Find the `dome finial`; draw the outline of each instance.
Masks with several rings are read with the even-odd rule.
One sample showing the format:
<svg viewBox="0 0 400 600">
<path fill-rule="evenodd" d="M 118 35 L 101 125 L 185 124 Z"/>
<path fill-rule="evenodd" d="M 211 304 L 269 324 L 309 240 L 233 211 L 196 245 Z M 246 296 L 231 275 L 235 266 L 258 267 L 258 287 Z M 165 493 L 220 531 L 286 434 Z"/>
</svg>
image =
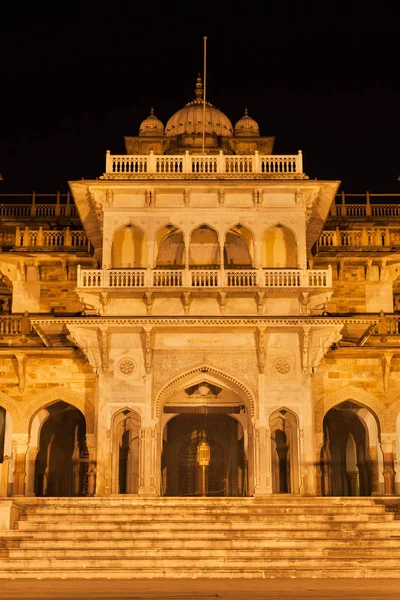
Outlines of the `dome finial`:
<svg viewBox="0 0 400 600">
<path fill-rule="evenodd" d="M 248 111 L 247 106 L 244 110 L 244 114 L 247 118 L 248 114 Z"/>
<path fill-rule="evenodd" d="M 150 110 L 150 115 L 153 116 L 154 116 L 154 110 L 153 105 Z"/>
<path fill-rule="evenodd" d="M 202 99 L 203 95 L 203 88 L 202 81 L 200 75 L 200 73 L 198 73 L 198 77 L 197 78 L 195 91 L 196 99 Z"/>
</svg>

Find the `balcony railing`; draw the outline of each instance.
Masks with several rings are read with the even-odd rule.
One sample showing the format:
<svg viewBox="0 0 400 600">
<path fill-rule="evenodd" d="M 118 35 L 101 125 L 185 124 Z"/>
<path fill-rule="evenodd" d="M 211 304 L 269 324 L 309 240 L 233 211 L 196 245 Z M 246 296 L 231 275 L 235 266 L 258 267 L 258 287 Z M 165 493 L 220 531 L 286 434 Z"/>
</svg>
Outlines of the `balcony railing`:
<svg viewBox="0 0 400 600">
<path fill-rule="evenodd" d="M 0 217 L 24 218 L 31 217 L 41 217 L 45 218 L 52 217 L 77 217 L 77 212 L 76 207 L 73 203 L 70 192 L 63 194 L 59 192 L 55 194 L 37 194 L 33 191 L 32 194 L 0 194 Z"/>
<path fill-rule="evenodd" d="M 148 175 L 163 177 L 167 175 L 177 177 L 185 175 L 220 175 L 233 176 L 251 174 L 263 175 L 267 178 L 306 178 L 303 172 L 302 155 L 300 150 L 297 155 L 260 155 L 257 151 L 252 155 L 225 155 L 222 151 L 216 155 L 191 155 L 188 151 L 180 155 L 157 155 L 152 152 L 147 155 L 112 155 L 107 150 L 106 159 L 106 169 L 102 179 L 115 178 L 138 178 Z"/>
<path fill-rule="evenodd" d="M 335 201 L 332 205 L 330 211 L 330 217 L 365 218 L 371 217 L 378 218 L 400 218 L 400 194 L 372 194 L 368 192 L 365 194 L 346 194 L 343 192 L 337 195 Z M 355 199 L 361 200 L 359 203 Z"/>
<path fill-rule="evenodd" d="M 77 287 L 89 289 L 119 289 L 156 288 L 190 288 L 198 289 L 221 288 L 270 288 L 274 289 L 313 288 L 332 288 L 332 272 L 330 267 L 326 270 L 278 269 L 233 270 L 205 269 L 178 269 L 174 270 L 148 269 L 82 269 L 78 265 L 77 278 Z"/>
<path fill-rule="evenodd" d="M 43 249 L 48 251 L 57 248 L 57 250 L 88 250 L 88 240 L 84 231 L 80 230 L 72 231 L 68 227 L 61 230 L 44 230 L 42 227 L 37 230 L 33 230 L 26 226 L 22 231 L 18 226 L 16 229 L 14 247 L 17 249 L 25 247 L 30 248 Z"/>
<path fill-rule="evenodd" d="M 26 335 L 30 333 L 31 329 L 28 313 L 23 314 L 25 315 L 0 315 L 0 335 L 4 336 L 13 335 Z"/>
<path fill-rule="evenodd" d="M 345 249 L 349 247 L 367 247 L 382 248 L 400 245 L 400 232 L 390 232 L 388 228 L 364 228 L 357 230 L 341 230 L 337 228 L 334 230 L 324 230 L 321 234 L 318 241 L 318 249 L 322 251 L 333 247 Z"/>
</svg>

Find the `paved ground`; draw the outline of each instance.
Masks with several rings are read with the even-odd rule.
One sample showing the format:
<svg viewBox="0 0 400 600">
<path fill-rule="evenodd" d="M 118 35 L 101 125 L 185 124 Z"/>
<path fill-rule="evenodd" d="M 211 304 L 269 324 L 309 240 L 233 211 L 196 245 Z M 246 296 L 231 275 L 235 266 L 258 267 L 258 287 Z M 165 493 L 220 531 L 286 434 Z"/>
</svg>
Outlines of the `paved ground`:
<svg viewBox="0 0 400 600">
<path fill-rule="evenodd" d="M 278 600 L 303 600 L 307 599 L 326 600 L 400 600 L 400 578 L 398 579 L 338 579 L 256 580 L 142 580 L 19 580 L 0 580 L 0 598 L 10 600 L 216 600 L 234 600 L 238 599 L 249 600 L 259 599 Z"/>
</svg>

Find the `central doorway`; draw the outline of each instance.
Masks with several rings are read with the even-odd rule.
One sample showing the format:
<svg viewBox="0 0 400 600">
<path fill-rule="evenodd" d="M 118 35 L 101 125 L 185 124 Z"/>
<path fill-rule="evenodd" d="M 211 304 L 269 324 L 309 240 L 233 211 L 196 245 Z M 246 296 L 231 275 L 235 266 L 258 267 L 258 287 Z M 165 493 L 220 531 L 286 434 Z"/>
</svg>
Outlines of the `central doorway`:
<svg viewBox="0 0 400 600">
<path fill-rule="evenodd" d="M 247 496 L 247 460 L 245 450 L 245 439 L 243 427 L 240 421 L 232 412 L 240 412 L 239 407 L 195 406 L 193 407 L 179 407 L 179 413 L 171 417 L 164 429 L 162 458 L 161 462 L 162 474 L 162 494 L 166 496 L 202 496 L 202 470 L 197 459 L 197 449 L 201 441 L 205 439 L 209 445 L 210 453 L 210 461 L 205 473 L 205 496 Z M 170 412 L 178 409 L 172 407 Z"/>
</svg>

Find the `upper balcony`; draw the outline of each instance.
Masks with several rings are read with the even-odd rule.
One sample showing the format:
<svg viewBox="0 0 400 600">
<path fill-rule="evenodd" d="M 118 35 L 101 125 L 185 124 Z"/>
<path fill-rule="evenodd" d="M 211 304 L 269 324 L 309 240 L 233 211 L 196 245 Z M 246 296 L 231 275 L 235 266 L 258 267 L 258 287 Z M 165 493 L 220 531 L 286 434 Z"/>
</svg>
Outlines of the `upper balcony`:
<svg viewBox="0 0 400 600">
<path fill-rule="evenodd" d="M 348 219 L 353 220 L 377 219 L 381 220 L 385 219 L 400 218 L 400 193 L 394 194 L 372 194 L 368 192 L 364 194 L 346 194 L 343 192 L 336 195 L 335 201 L 333 202 L 328 216 L 333 219 Z"/>
<path fill-rule="evenodd" d="M 106 169 L 101 179 L 120 179 L 169 178 L 183 179 L 188 178 L 234 178 L 289 179 L 308 179 L 303 172 L 303 163 L 301 150 L 297 155 L 261 155 L 257 151 L 251 155 L 227 155 L 222 152 L 213 155 L 191 154 L 187 151 L 183 154 L 175 155 L 156 155 L 152 151 L 146 155 L 112 155 L 107 150 L 106 157 Z"/>
</svg>

